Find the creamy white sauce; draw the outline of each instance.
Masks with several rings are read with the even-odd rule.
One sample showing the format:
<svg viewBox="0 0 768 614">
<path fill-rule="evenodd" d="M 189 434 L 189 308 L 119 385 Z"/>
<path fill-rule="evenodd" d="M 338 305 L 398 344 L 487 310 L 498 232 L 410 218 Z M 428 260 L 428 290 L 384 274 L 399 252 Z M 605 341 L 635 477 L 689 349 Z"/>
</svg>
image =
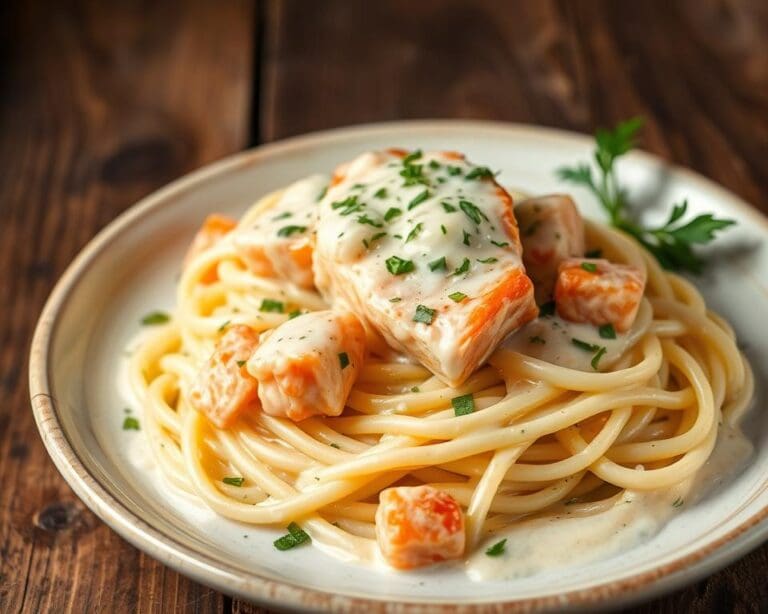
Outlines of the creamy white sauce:
<svg viewBox="0 0 768 614">
<path fill-rule="evenodd" d="M 624 334 L 615 331 L 615 338 L 608 338 L 601 336 L 599 327 L 589 324 L 569 322 L 555 315 L 540 317 L 530 322 L 508 337 L 503 343 L 503 347 L 541 360 L 572 369 L 594 372 L 606 370 L 639 341 L 649 326 L 652 318 L 652 312 L 648 303 L 644 301 L 640 308 L 637 318 L 632 328 Z M 605 352 L 595 361 L 597 369 L 593 367 L 592 362 L 599 349 L 586 349 L 583 345 L 574 343 L 574 340 L 599 348 L 605 348 Z"/>
<path fill-rule="evenodd" d="M 587 563 L 616 555 L 652 538 L 675 515 L 690 507 L 742 467 L 753 451 L 752 443 L 737 429 L 724 425 L 720 429 L 716 446 L 710 458 L 694 476 L 671 488 L 654 491 L 625 491 L 619 501 L 605 511 L 583 516 L 570 512 L 566 505 L 548 515 L 519 521 L 511 528 L 493 535 L 477 548 L 466 564 L 467 573 L 472 579 L 480 581 L 508 579 L 531 576 L 543 571 Z M 484 552 L 489 546 L 506 537 L 505 551 L 500 557 L 489 557 Z"/>
</svg>

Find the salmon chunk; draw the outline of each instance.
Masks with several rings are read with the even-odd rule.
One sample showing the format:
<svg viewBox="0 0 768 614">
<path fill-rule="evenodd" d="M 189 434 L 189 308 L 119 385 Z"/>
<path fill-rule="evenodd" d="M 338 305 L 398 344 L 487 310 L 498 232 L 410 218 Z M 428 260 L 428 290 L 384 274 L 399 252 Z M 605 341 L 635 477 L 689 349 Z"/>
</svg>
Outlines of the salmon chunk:
<svg viewBox="0 0 768 614">
<path fill-rule="evenodd" d="M 315 284 L 327 300 L 355 311 L 393 347 L 421 363 L 453 387 L 462 384 L 486 359 L 506 335 L 538 315 L 533 296 L 533 284 L 524 272 L 518 230 L 511 197 L 495 180 L 489 168 L 476 166 L 456 152 L 421 153 L 390 150 L 364 154 L 337 169 L 327 194 L 320 203 L 314 264 Z"/>
<path fill-rule="evenodd" d="M 527 273 L 534 283 L 536 299 L 540 304 L 551 300 L 560 263 L 567 258 L 583 256 L 585 248 L 585 241 L 583 221 L 573 200 L 567 195 L 554 194 L 525 200 L 515 206 L 515 214 L 519 225 L 523 252 L 523 261 Z"/>
<path fill-rule="evenodd" d="M 305 314 L 285 322 L 262 337 L 262 343 L 248 363 L 249 372 L 258 380 L 258 392 L 264 413 L 299 421 L 314 415 L 338 416 L 343 410 L 351 388 L 363 363 L 365 344 L 365 331 L 357 317 L 349 312 L 319 311 Z"/>
<path fill-rule="evenodd" d="M 258 275 L 286 279 L 303 288 L 313 288 L 312 264 L 314 235 L 318 200 L 328 184 L 328 178 L 321 175 L 314 175 L 290 185 L 274 199 L 274 204 L 265 208 L 260 214 L 235 233 L 234 244 L 239 254 L 250 270 Z"/>
<path fill-rule="evenodd" d="M 196 234 L 188 249 L 183 262 L 183 268 L 186 268 L 193 259 L 203 252 L 212 247 L 235 228 L 237 224 L 235 220 L 223 215 L 214 213 L 208 216 L 204 221 L 201 227 Z M 216 273 L 214 268 L 207 272 L 203 278 L 203 282 L 208 283 L 216 280 Z"/>
<path fill-rule="evenodd" d="M 561 262 L 555 290 L 555 299 L 558 315 L 564 319 L 575 322 L 599 325 L 612 324 L 617 331 L 624 332 L 632 327 L 644 292 L 646 280 L 646 272 L 632 266 L 615 264 L 603 259 L 572 258 Z"/>
<path fill-rule="evenodd" d="M 382 491 L 375 519 L 375 530 L 380 551 L 391 566 L 405 570 L 424 566 L 451 559 L 461 558 L 465 548 L 465 526 L 463 513 L 459 505 L 451 495 L 430 486 L 394 487 Z"/>
<path fill-rule="evenodd" d="M 219 428 L 227 428 L 234 422 L 238 415 L 251 406 L 258 404 L 257 393 L 257 381 L 247 372 L 246 363 L 258 346 L 258 334 L 247 325 L 234 325 L 229 327 L 216 344 L 214 352 L 200 370 L 190 389 L 189 402 L 197 410 L 203 413 Z"/>
</svg>

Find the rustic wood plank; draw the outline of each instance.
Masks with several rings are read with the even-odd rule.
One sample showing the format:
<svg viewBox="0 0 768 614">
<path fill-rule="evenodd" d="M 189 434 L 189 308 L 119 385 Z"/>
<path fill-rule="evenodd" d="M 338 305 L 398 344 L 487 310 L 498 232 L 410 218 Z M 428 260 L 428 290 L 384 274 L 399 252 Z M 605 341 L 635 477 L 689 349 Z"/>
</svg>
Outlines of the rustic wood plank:
<svg viewBox="0 0 768 614">
<path fill-rule="evenodd" d="M 768 213 L 768 3 L 757 1 L 694 0 L 629 2 L 555 0 L 516 2 L 436 0 L 351 3 L 338 0 L 316 3 L 287 0 L 267 4 L 260 134 L 267 140 L 354 123 L 428 117 L 480 118 L 542 124 L 587 132 L 639 113 L 647 119 L 643 147 L 672 161 L 698 170 Z M 634 612 L 727 611 L 752 612 L 768 610 L 768 590 L 762 570 L 768 568 L 768 545 L 708 579 L 668 597 L 636 608 Z"/>
<path fill-rule="evenodd" d="M 254 16 L 252 2 L 233 0 L 223 3 L 177 1 L 158 3 L 18 3 L 3 10 L 0 121 L 0 295 L 11 303 L 0 322 L 0 367 L 3 402 L 0 406 L 0 569 L 0 612 L 74 611 L 209 612 L 229 609 L 229 599 L 180 576 L 132 548 L 85 509 L 59 476 L 42 447 L 30 414 L 26 378 L 26 355 L 34 322 L 52 285 L 75 254 L 96 231 L 140 197 L 189 170 L 244 147 L 248 133 Z"/>
</svg>

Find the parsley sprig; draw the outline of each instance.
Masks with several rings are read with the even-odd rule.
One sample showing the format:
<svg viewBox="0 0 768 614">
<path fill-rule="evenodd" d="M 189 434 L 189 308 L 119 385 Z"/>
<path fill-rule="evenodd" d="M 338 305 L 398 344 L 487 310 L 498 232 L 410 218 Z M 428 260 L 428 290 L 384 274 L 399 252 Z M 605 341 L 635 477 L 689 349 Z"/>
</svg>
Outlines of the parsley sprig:
<svg viewBox="0 0 768 614">
<path fill-rule="evenodd" d="M 556 171 L 560 179 L 587 187 L 597 198 L 609 216 L 612 225 L 631 235 L 647 249 L 665 269 L 690 271 L 696 273 L 701 271 L 703 263 L 693 250 L 694 245 L 708 243 L 714 239 L 716 232 L 735 224 L 734 220 L 716 218 L 712 213 L 702 214 L 686 222 L 682 220 L 687 210 L 687 201 L 674 205 L 670 216 L 663 226 L 646 228 L 633 218 L 628 209 L 628 191 L 619 185 L 615 170 L 615 161 L 636 146 L 638 133 L 643 123 L 642 118 L 637 117 L 620 123 L 612 130 L 599 129 L 595 135 L 596 147 L 594 155 L 598 170 L 597 178 L 588 163 L 581 163 L 574 167 L 562 167 Z"/>
</svg>

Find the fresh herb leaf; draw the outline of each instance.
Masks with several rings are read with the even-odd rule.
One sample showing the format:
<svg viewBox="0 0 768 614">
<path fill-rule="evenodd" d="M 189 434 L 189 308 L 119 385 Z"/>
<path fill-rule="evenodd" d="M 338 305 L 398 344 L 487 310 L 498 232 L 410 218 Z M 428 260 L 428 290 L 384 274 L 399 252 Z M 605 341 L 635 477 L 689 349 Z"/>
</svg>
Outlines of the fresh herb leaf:
<svg viewBox="0 0 768 614">
<path fill-rule="evenodd" d="M 236 362 L 237 366 L 241 368 L 242 367 L 246 364 L 247 361 L 245 360 L 237 360 Z"/>
<path fill-rule="evenodd" d="M 267 312 L 284 313 L 284 304 L 283 302 L 271 299 L 263 299 L 259 309 L 259 311 L 263 312 Z"/>
<path fill-rule="evenodd" d="M 463 234 L 463 244 L 467 246 L 470 246 L 470 240 L 471 236 L 466 230 L 462 230 Z"/>
<path fill-rule="evenodd" d="M 479 225 L 484 218 L 487 222 L 488 219 L 484 212 L 471 202 L 464 200 L 460 200 L 459 205 L 461 209 L 467 216 L 470 220 Z"/>
<path fill-rule="evenodd" d="M 392 256 L 385 261 L 387 269 L 392 275 L 399 275 L 411 272 L 414 270 L 414 263 L 410 260 L 405 260 L 397 256 Z"/>
<path fill-rule="evenodd" d="M 465 177 L 466 180 L 471 180 L 489 178 L 494 178 L 494 173 L 487 167 L 481 166 L 474 168 L 467 173 Z"/>
<path fill-rule="evenodd" d="M 413 393 L 417 393 L 420 392 L 420 388 L 418 386 L 414 386 L 409 390 Z"/>
<path fill-rule="evenodd" d="M 602 255 L 602 250 L 600 249 L 593 249 L 595 250 L 590 250 L 585 253 L 585 257 L 595 259 L 600 258 Z"/>
<path fill-rule="evenodd" d="M 339 444 L 333 442 L 329 444 L 332 447 L 336 449 L 340 449 L 340 448 Z"/>
<path fill-rule="evenodd" d="M 443 271 L 447 270 L 447 264 L 446 259 L 444 256 L 440 258 L 428 263 L 430 271 L 438 271 L 442 270 Z"/>
<path fill-rule="evenodd" d="M 288 218 L 292 216 L 291 212 L 286 211 L 272 218 L 273 221 L 275 221 Z"/>
<path fill-rule="evenodd" d="M 588 272 L 593 273 L 597 272 L 597 265 L 594 263 L 586 262 L 582 262 L 580 266 L 584 270 Z"/>
<path fill-rule="evenodd" d="M 291 522 L 288 527 L 288 534 L 281 537 L 274 542 L 275 548 L 282 551 L 289 550 L 305 542 L 311 541 L 309 535 L 304 531 L 295 523 Z"/>
<path fill-rule="evenodd" d="M 289 225 L 281 228 L 277 231 L 277 235 L 281 237 L 289 237 L 294 234 L 303 233 L 307 230 L 306 226 L 293 225 Z"/>
<path fill-rule="evenodd" d="M 292 311 L 287 315 L 289 315 L 289 319 L 293 319 L 301 315 L 303 315 L 302 314 L 301 310 L 297 309 Z"/>
<path fill-rule="evenodd" d="M 331 204 L 332 210 L 341 210 L 339 215 L 345 216 L 349 215 L 362 209 L 364 205 L 358 202 L 358 195 L 352 195 L 341 201 L 336 201 Z"/>
<path fill-rule="evenodd" d="M 350 363 L 350 361 L 347 353 L 346 352 L 342 352 L 338 354 L 338 356 L 340 364 L 342 370 L 347 367 Z"/>
<path fill-rule="evenodd" d="M 433 322 L 436 312 L 436 310 L 427 307 L 419 304 L 417 307 L 413 317 L 413 321 L 423 323 L 429 325 Z"/>
<path fill-rule="evenodd" d="M 494 257 L 489 257 L 482 259 L 478 258 L 477 261 L 481 263 L 488 264 L 494 263 L 498 262 L 498 259 Z"/>
<path fill-rule="evenodd" d="M 457 208 L 449 203 L 441 200 L 441 204 L 444 210 L 448 213 L 456 212 Z"/>
<path fill-rule="evenodd" d="M 488 556 L 495 557 L 499 556 L 505 552 L 505 546 L 507 539 L 505 538 L 486 549 L 485 554 Z"/>
<path fill-rule="evenodd" d="M 509 242 L 499 242 L 492 240 L 491 239 L 491 243 L 496 246 L 500 248 L 508 247 L 509 246 Z"/>
<path fill-rule="evenodd" d="M 411 164 L 415 160 L 421 158 L 423 152 L 419 149 L 417 149 L 405 156 L 402 161 L 403 165 L 407 165 Z"/>
<path fill-rule="evenodd" d="M 434 170 L 436 170 L 440 168 L 441 167 L 440 163 L 435 160 L 431 160 L 429 163 L 429 167 Z"/>
<path fill-rule="evenodd" d="M 429 181 L 423 174 L 423 167 L 420 165 L 410 164 L 400 171 L 399 175 L 404 179 L 403 187 L 407 187 L 420 184 L 429 185 Z"/>
<path fill-rule="evenodd" d="M 123 430 L 140 430 L 140 426 L 139 422 L 137 418 L 130 416 L 124 418 L 122 426 Z"/>
<path fill-rule="evenodd" d="M 401 209 L 395 207 L 391 207 L 385 212 L 384 217 L 385 222 L 389 222 L 396 217 L 400 216 L 402 213 Z"/>
<path fill-rule="evenodd" d="M 244 481 L 244 477 L 224 477 L 222 480 L 223 483 L 233 486 L 238 487 L 242 487 Z"/>
<path fill-rule="evenodd" d="M 572 338 L 571 341 L 573 345 L 585 351 L 591 352 L 595 352 L 599 350 L 600 346 L 593 344 L 574 338 Z"/>
<path fill-rule="evenodd" d="M 388 194 L 386 187 L 382 187 L 374 193 L 374 197 L 377 198 L 382 199 L 387 198 Z"/>
<path fill-rule="evenodd" d="M 423 223 L 419 222 L 408 234 L 405 241 L 406 243 L 416 238 L 420 233 L 423 229 Z"/>
<path fill-rule="evenodd" d="M 463 262 L 459 267 L 455 269 L 453 275 L 460 275 L 468 272 L 471 264 L 469 258 L 464 258 Z"/>
<path fill-rule="evenodd" d="M 598 370 L 598 366 L 599 362 L 602 357 L 607 351 L 606 347 L 601 346 L 593 357 L 590 364 L 594 370 Z"/>
<path fill-rule="evenodd" d="M 429 190 L 425 189 L 422 192 L 412 199 L 408 205 L 407 209 L 411 210 L 425 201 L 430 198 L 431 194 Z"/>
<path fill-rule="evenodd" d="M 473 395 L 471 393 L 450 399 L 454 410 L 455 416 L 460 416 L 469 414 L 474 412 L 475 407 Z"/>
<path fill-rule="evenodd" d="M 155 325 L 167 323 L 170 319 L 170 317 L 167 313 L 159 311 L 155 311 L 145 315 L 141 320 L 141 325 Z"/>
<path fill-rule="evenodd" d="M 231 322 L 230 320 L 226 320 L 217 328 L 217 332 L 222 332 L 229 326 Z"/>
<path fill-rule="evenodd" d="M 325 196 L 327 194 L 328 186 L 325 186 L 321 191 L 316 198 L 317 202 L 321 201 Z"/>
<path fill-rule="evenodd" d="M 457 291 L 450 294 L 447 296 L 453 301 L 458 303 L 462 301 L 466 298 L 467 298 L 467 295 L 461 292 Z"/>
<path fill-rule="evenodd" d="M 442 234 L 445 235 L 447 234 L 447 230 L 445 226 L 441 224 L 441 226 L 440 226 Z"/>
<path fill-rule="evenodd" d="M 357 222 L 361 224 L 366 224 L 376 228 L 380 228 L 383 227 L 383 223 L 378 221 L 371 218 L 365 213 L 357 217 Z"/>
<path fill-rule="evenodd" d="M 676 508 L 681 507 L 684 503 L 684 499 L 683 499 L 680 497 L 679 497 L 672 503 L 672 507 Z"/>
<path fill-rule="evenodd" d="M 606 339 L 616 339 L 616 332 L 613 325 L 610 323 L 606 323 L 608 324 L 601 325 L 598 329 L 600 337 Z"/>
<path fill-rule="evenodd" d="M 704 263 L 694 251 L 692 246 L 709 243 L 716 237 L 716 233 L 734 224 L 735 220 L 715 218 L 713 214 L 702 214 L 685 223 L 682 219 L 687 210 L 687 201 L 674 205 L 667 222 L 659 227 L 645 227 L 632 217 L 628 209 L 627 190 L 619 185 L 615 170 L 615 162 L 635 146 L 638 132 L 642 125 L 641 118 L 634 118 L 619 124 L 612 130 L 598 130 L 595 136 L 596 146 L 594 157 L 600 177 L 594 177 L 591 168 L 586 164 L 558 169 L 557 173 L 560 179 L 586 187 L 594 194 L 608 215 L 610 223 L 633 237 L 655 257 L 664 268 L 699 273 Z"/>
<path fill-rule="evenodd" d="M 446 168 L 448 175 L 452 176 L 456 176 L 461 174 L 462 173 L 462 169 L 460 167 L 456 166 L 450 166 L 450 165 L 446 167 Z"/>
</svg>

